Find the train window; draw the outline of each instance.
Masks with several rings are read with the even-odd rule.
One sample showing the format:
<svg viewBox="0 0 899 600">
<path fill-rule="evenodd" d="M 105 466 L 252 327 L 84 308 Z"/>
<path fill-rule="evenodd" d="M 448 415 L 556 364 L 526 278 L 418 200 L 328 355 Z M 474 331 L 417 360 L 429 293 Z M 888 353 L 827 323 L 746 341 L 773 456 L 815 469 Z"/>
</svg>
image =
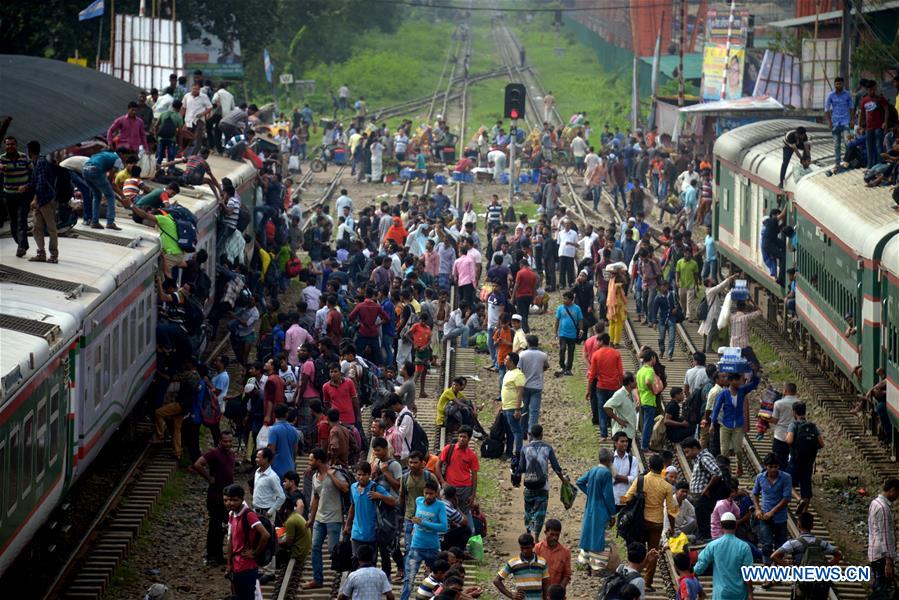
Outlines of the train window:
<svg viewBox="0 0 899 600">
<path fill-rule="evenodd" d="M 142 323 L 145 318 L 144 305 L 144 301 L 142 298 L 138 304 L 137 325 L 138 332 L 137 345 L 137 351 L 134 358 L 142 351 L 144 344 L 144 330 L 142 326 Z"/>
<path fill-rule="evenodd" d="M 0 440 L 0 481 L 8 481 L 9 470 L 6 461 L 7 456 L 6 447 L 6 440 Z M 0 486 L 0 506 L 5 506 L 3 494 L 5 486 Z M 3 513 L 0 509 L 0 524 L 3 520 Z"/>
<path fill-rule="evenodd" d="M 102 399 L 101 374 L 102 368 L 102 343 L 96 343 L 94 350 L 93 372 L 94 400 L 95 408 L 100 406 Z"/>
<path fill-rule="evenodd" d="M 103 395 L 108 394 L 111 386 L 111 367 L 111 342 L 110 335 L 108 332 L 104 338 L 103 347 L 103 365 L 102 369 L 103 373 Z"/>
<path fill-rule="evenodd" d="M 47 427 L 48 419 L 47 400 L 43 400 L 39 402 L 37 411 L 36 456 L 35 461 L 37 474 L 35 479 L 40 481 L 45 471 L 45 467 L 47 459 Z"/>
<path fill-rule="evenodd" d="M 49 464 L 52 465 L 56 462 L 59 453 L 60 435 L 60 428 L 66 421 L 59 416 L 65 411 L 65 405 L 60 402 L 61 396 L 60 391 L 60 387 L 56 386 L 51 392 L 49 410 L 50 410 L 49 425 Z"/>
<path fill-rule="evenodd" d="M 113 383 L 119 379 L 120 373 L 120 355 L 121 357 L 120 346 L 121 342 L 120 335 L 120 324 L 117 323 L 113 329 L 112 338 L 113 347 L 112 358 L 112 363 Z"/>
<path fill-rule="evenodd" d="M 23 423 L 23 440 L 24 444 L 22 466 L 22 498 L 24 499 L 31 492 L 34 443 L 34 416 L 33 412 L 29 412 Z"/>
<path fill-rule="evenodd" d="M 8 492 L 6 509 L 7 515 L 11 515 L 17 505 L 19 483 L 19 460 L 20 450 L 19 446 L 20 438 L 20 433 L 17 426 L 10 432 L 9 441 L 9 465 L 6 479 Z"/>
<path fill-rule="evenodd" d="M 137 309 L 133 308 L 131 312 L 131 334 L 130 338 L 129 363 L 130 364 L 137 358 L 137 340 L 139 324 L 137 318 Z"/>
<path fill-rule="evenodd" d="M 146 300 L 147 310 L 146 319 L 142 322 L 145 324 L 145 337 L 146 345 L 149 346 L 153 338 L 151 332 L 151 328 L 155 311 L 152 308 L 154 303 L 150 294 L 149 293 Z M 145 348 L 143 344 L 141 348 L 142 353 Z"/>
<path fill-rule="evenodd" d="M 720 185 L 721 166 L 721 162 L 717 159 L 715 162 L 715 183 L 716 185 Z"/>
<path fill-rule="evenodd" d="M 130 345 L 130 314 L 126 312 L 123 318 L 122 329 L 121 351 L 122 357 L 122 369 L 125 373 L 131 363 L 129 356 Z"/>
</svg>

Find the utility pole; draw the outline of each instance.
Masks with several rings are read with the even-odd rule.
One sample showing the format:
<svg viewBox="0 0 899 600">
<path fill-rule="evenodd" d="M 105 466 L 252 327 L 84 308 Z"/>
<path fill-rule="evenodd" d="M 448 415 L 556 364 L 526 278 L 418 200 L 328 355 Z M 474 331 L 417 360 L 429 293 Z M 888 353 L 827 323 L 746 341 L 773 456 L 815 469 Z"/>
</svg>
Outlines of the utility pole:
<svg viewBox="0 0 899 600">
<path fill-rule="evenodd" d="M 851 20 L 851 4 L 848 0 L 844 0 L 842 12 L 841 45 L 840 52 L 840 74 L 845 83 L 846 89 L 851 89 L 852 87 L 850 80 L 850 46 Z"/>
<path fill-rule="evenodd" d="M 679 53 L 678 74 L 678 106 L 683 108 L 685 101 L 684 63 L 684 47 L 686 23 L 686 0 L 680 0 L 680 16 L 678 36 L 678 49 Z"/>
</svg>

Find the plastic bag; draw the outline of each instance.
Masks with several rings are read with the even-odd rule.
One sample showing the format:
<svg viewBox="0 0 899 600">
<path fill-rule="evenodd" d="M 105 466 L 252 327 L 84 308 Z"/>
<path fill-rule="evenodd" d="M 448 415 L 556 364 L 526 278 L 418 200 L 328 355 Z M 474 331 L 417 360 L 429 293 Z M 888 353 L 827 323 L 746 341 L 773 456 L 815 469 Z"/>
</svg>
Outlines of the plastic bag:
<svg viewBox="0 0 899 600">
<path fill-rule="evenodd" d="M 268 446 L 269 440 L 269 433 L 270 427 L 264 424 L 257 435 L 256 448 L 263 448 Z"/>
<path fill-rule="evenodd" d="M 476 535 L 469 538 L 467 548 L 468 553 L 478 562 L 482 562 L 484 559 L 484 545 L 482 536 Z"/>
<path fill-rule="evenodd" d="M 563 481 L 560 490 L 560 500 L 565 508 L 566 510 L 571 508 L 577 495 L 578 491 L 574 485 Z"/>
<path fill-rule="evenodd" d="M 291 155 L 288 159 L 288 170 L 292 172 L 299 171 L 300 167 L 300 163 L 298 155 Z"/>
<path fill-rule="evenodd" d="M 670 537 L 668 540 L 668 544 L 671 552 L 675 554 L 683 552 L 685 547 L 689 541 L 687 535 L 682 532 L 674 537 Z"/>
<path fill-rule="evenodd" d="M 153 178 L 155 176 L 156 168 L 156 163 L 154 158 L 142 148 L 141 148 L 139 152 L 137 165 L 141 168 L 141 178 L 148 180 Z"/>
<path fill-rule="evenodd" d="M 720 332 L 728 326 L 731 307 L 731 294 L 729 291 L 723 300 L 717 323 L 717 327 Z"/>
</svg>

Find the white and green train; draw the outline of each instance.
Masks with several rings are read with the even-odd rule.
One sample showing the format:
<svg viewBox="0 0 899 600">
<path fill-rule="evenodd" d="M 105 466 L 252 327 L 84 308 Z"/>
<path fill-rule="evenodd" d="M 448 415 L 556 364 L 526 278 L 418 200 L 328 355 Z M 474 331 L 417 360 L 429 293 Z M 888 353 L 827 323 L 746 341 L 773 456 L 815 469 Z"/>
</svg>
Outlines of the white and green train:
<svg viewBox="0 0 899 600">
<path fill-rule="evenodd" d="M 788 211 L 787 223 L 797 232 L 787 249 L 785 267 L 797 269 L 795 308 L 807 339 L 833 370 L 841 374 L 847 390 L 865 391 L 876 382 L 876 369 L 885 368 L 891 380 L 888 407 L 894 433 L 899 427 L 899 314 L 899 241 L 899 213 L 895 212 L 890 188 L 866 188 L 862 169 L 854 169 L 828 177 L 825 171 L 833 165 L 833 139 L 827 126 L 794 120 L 770 120 L 740 127 L 720 136 L 714 146 L 715 234 L 721 257 L 756 281 L 773 301 L 782 301 L 788 291 L 771 276 L 763 261 L 760 240 L 762 222 L 774 206 Z M 792 170 L 800 165 L 795 156 L 791 162 L 783 190 L 778 188 L 784 134 L 800 125 L 806 127 L 817 164 L 812 172 L 795 181 Z"/>
</svg>

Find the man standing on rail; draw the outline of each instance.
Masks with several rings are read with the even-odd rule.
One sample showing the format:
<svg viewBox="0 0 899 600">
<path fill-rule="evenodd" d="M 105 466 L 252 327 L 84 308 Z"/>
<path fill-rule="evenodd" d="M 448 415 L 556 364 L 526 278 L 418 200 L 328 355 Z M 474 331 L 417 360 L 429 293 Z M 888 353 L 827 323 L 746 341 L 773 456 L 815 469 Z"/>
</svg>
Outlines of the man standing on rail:
<svg viewBox="0 0 899 600">
<path fill-rule="evenodd" d="M 193 465 L 192 470 L 209 483 L 207 490 L 206 504 L 209 517 L 209 524 L 207 533 L 205 565 L 225 565 L 226 561 L 222 553 L 225 530 L 228 518 L 225 508 L 223 493 L 225 487 L 233 484 L 235 459 L 232 449 L 233 437 L 231 431 L 223 431 L 220 435 L 218 446 L 206 452 Z"/>
<path fill-rule="evenodd" d="M 244 501 L 245 491 L 240 485 L 232 484 L 224 488 L 223 492 L 225 508 L 229 509 L 230 545 L 229 559 L 226 569 L 226 576 L 230 579 L 234 596 L 239 600 L 255 600 L 258 570 L 258 564 L 255 557 L 259 555 L 270 541 L 270 534 L 259 520 L 258 516 Z"/>
<path fill-rule="evenodd" d="M 551 90 L 548 90 L 543 99 L 544 109 L 543 122 L 552 122 L 552 118 L 554 110 L 556 103 L 556 99 Z"/>
<path fill-rule="evenodd" d="M 899 497 L 899 478 L 890 478 L 884 483 L 881 493 L 870 504 L 868 510 L 868 559 L 870 563 L 873 576 L 873 590 L 880 590 L 890 585 L 896 576 L 897 552 L 895 529 L 892 505 Z"/>
</svg>

